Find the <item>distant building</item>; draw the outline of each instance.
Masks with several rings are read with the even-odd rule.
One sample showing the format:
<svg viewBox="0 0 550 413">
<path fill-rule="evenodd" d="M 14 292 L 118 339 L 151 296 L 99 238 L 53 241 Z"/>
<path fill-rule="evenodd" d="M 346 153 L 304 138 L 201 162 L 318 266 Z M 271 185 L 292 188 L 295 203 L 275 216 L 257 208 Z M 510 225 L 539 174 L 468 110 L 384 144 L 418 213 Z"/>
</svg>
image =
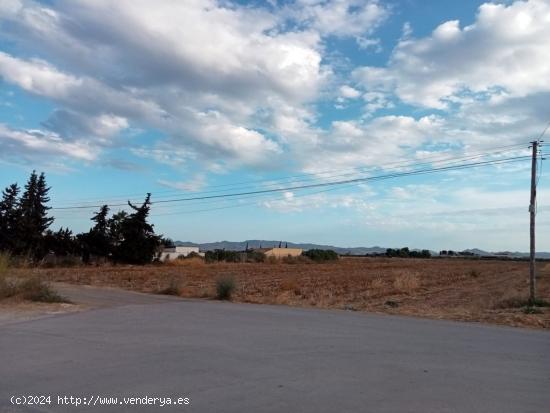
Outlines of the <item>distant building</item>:
<svg viewBox="0 0 550 413">
<path fill-rule="evenodd" d="M 253 251 L 262 252 L 267 257 L 283 258 L 288 256 L 295 257 L 300 256 L 304 250 L 297 248 L 280 248 L 274 247 L 272 248 L 262 248 L 256 249 Z"/>
<path fill-rule="evenodd" d="M 192 253 L 195 253 L 204 256 L 204 253 L 199 253 L 199 247 L 194 247 L 176 246 L 178 247 L 165 248 L 160 254 L 159 260 L 162 261 L 172 260 L 176 259 L 181 256 L 185 257 Z"/>
</svg>

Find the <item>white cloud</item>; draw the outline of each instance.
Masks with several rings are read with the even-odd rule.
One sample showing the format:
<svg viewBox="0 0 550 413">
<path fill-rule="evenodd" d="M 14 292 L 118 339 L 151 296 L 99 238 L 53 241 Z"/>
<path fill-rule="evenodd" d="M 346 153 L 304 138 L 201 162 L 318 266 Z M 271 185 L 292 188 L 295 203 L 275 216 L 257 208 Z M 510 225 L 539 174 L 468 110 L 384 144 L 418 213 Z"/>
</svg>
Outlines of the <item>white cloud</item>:
<svg viewBox="0 0 550 413">
<path fill-rule="evenodd" d="M 203 188 L 206 184 L 206 178 L 204 174 L 201 173 L 193 175 L 190 179 L 183 181 L 172 181 L 161 179 L 157 181 L 160 185 L 178 190 L 191 192 L 195 192 Z"/>
<path fill-rule="evenodd" d="M 0 4 L 0 17 L 11 17 L 16 16 L 22 7 L 22 4 L 20 0 L 3 0 Z"/>
<path fill-rule="evenodd" d="M 353 99 L 357 98 L 361 96 L 361 92 L 348 85 L 342 85 L 340 89 L 340 95 L 345 98 L 349 99 Z"/>
<path fill-rule="evenodd" d="M 299 0 L 292 6 L 295 16 L 302 24 L 306 24 L 317 30 L 323 35 L 332 35 L 340 37 L 361 37 L 362 35 L 372 33 L 389 15 L 389 8 L 376 0 Z M 361 38 L 364 42 L 365 38 Z"/>
<path fill-rule="evenodd" d="M 2 156 L 5 160 L 14 161 L 16 157 L 28 162 L 49 163 L 42 158 L 43 155 L 50 156 L 56 156 L 64 158 L 74 158 L 83 161 L 92 161 L 96 159 L 97 154 L 97 150 L 85 141 L 66 142 L 57 135 L 50 132 L 39 130 L 17 130 L 0 123 L 0 141 L 2 144 Z"/>
<path fill-rule="evenodd" d="M 515 1 L 510 5 L 488 3 L 480 6 L 476 20 L 472 25 L 461 28 L 459 22 L 455 20 L 446 22 L 437 27 L 429 37 L 415 39 L 409 36 L 404 37 L 396 47 L 386 68 L 364 67 L 356 70 L 354 75 L 367 90 L 393 92 L 406 103 L 441 109 L 448 108 L 451 102 L 459 103 L 473 99 L 486 98 L 497 99 L 526 96 L 537 93 L 550 91 L 550 3 L 545 0 Z"/>
<path fill-rule="evenodd" d="M 82 80 L 75 77 L 62 73 L 44 61 L 36 59 L 31 61 L 26 61 L 15 58 L 5 53 L 0 51 L 0 73 L 5 81 L 16 85 L 32 93 L 53 98 L 62 99 L 66 98 L 70 91 L 82 86 Z"/>
<path fill-rule="evenodd" d="M 165 134 L 167 146 L 195 153 L 195 158 L 206 160 L 218 157 L 232 165 L 260 166 L 274 162 L 281 149 L 277 140 L 286 138 L 266 134 L 257 127 L 258 113 L 272 113 L 271 119 L 276 119 L 281 108 L 297 114 L 304 105 L 314 100 L 329 70 L 321 65 L 321 39 L 318 31 L 308 28 L 295 31 L 280 31 L 280 17 L 261 8 L 222 5 L 215 0 L 176 2 L 162 0 L 151 9 L 149 2 L 124 0 L 115 2 L 78 0 L 56 3 L 50 7 L 29 1 L 22 7 L 10 7 L 10 13 L 0 13 L 5 36 L 42 59 L 23 59 L 0 52 L 0 77 L 31 93 L 49 98 L 61 106 L 44 124 L 57 133 L 70 131 L 72 135 L 85 130 L 101 141 L 108 134 L 126 129 L 132 125 L 159 130 Z M 277 130 L 277 126 L 263 123 L 260 128 Z M 94 131 L 89 130 L 89 123 L 97 123 Z"/>
<path fill-rule="evenodd" d="M 391 167 L 395 167 L 396 161 L 408 157 L 416 149 L 439 138 L 445 125 L 443 119 L 432 115 L 416 119 L 405 116 L 387 116 L 375 118 L 367 122 L 363 123 L 356 121 L 334 121 L 330 130 L 320 135 L 314 149 L 308 151 L 302 155 L 306 170 L 313 172 L 358 167 L 384 167 L 387 163 Z"/>
</svg>

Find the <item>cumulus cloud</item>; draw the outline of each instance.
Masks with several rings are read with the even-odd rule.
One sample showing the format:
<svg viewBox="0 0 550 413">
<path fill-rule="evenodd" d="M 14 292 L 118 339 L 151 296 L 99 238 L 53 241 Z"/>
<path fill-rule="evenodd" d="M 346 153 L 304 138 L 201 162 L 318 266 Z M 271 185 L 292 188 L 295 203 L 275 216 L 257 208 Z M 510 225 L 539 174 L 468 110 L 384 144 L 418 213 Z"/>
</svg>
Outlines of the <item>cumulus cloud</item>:
<svg viewBox="0 0 550 413">
<path fill-rule="evenodd" d="M 355 70 L 354 77 L 368 90 L 395 93 L 403 102 L 432 108 L 445 109 L 454 103 L 468 102 L 474 99 L 489 99 L 496 100 L 527 96 L 532 94 L 550 91 L 550 62 L 548 45 L 550 41 L 550 3 L 544 0 L 515 1 L 510 5 L 488 3 L 481 5 L 474 23 L 463 28 L 457 20 L 445 22 L 434 29 L 431 35 L 423 38 L 414 38 L 409 35 L 400 40 L 393 52 L 387 67 L 363 67 Z"/>
<path fill-rule="evenodd" d="M 0 141 L 2 145 L 1 157 L 5 160 L 13 160 L 13 156 L 16 154 L 29 162 L 35 160 L 37 155 L 48 155 L 53 157 L 70 158 L 74 158 L 83 161 L 92 161 L 96 159 L 97 151 L 86 142 L 81 140 L 70 142 L 65 141 L 58 135 L 47 131 L 39 130 L 34 130 L 14 129 L 0 123 Z"/>
<path fill-rule="evenodd" d="M 389 9 L 378 1 L 374 0 L 298 0 L 293 8 L 296 17 L 302 24 L 306 24 L 315 29 L 324 35 L 332 35 L 340 37 L 356 37 L 360 38 L 362 35 L 371 33 L 389 16 Z"/>
<path fill-rule="evenodd" d="M 51 3 L 9 0 L 0 7 L 1 36 L 26 53 L 0 52 L 0 78 L 54 104 L 56 108 L 42 121 L 43 134 L 73 145 L 84 142 L 95 157 L 110 146 L 127 144 L 135 156 L 181 168 L 200 162 L 209 172 L 241 167 L 276 167 L 283 164 L 309 171 L 362 166 L 380 166 L 393 160 L 413 157 L 430 146 L 433 151 L 445 150 L 448 145 L 467 148 L 512 143 L 539 127 L 533 119 L 542 119 L 550 93 L 548 2 L 540 0 L 481 6 L 474 24 L 463 28 L 458 21 L 445 22 L 424 38 L 414 38 L 408 26 L 385 67 L 360 67 L 344 82 L 331 72 L 327 37 L 349 38 L 371 44 L 370 37 L 391 13 L 385 3 L 372 0 L 296 0 L 274 9 L 213 0 L 157 1 L 153 9 L 147 0 L 61 0 Z M 325 128 L 316 105 L 326 95 L 342 106 L 364 102 L 363 118 L 336 120 Z M 387 115 L 375 117 L 377 110 L 394 108 L 399 99 L 409 104 L 436 109 L 459 109 L 446 114 L 407 116 Z M 154 131 L 155 138 L 140 140 L 137 148 L 127 140 L 131 130 Z"/>
<path fill-rule="evenodd" d="M 343 98 L 352 99 L 359 98 L 357 97 L 361 96 L 361 92 L 348 85 L 342 85 L 340 89 L 340 94 Z"/>
<path fill-rule="evenodd" d="M 444 119 L 431 115 L 417 119 L 407 116 L 386 116 L 375 118 L 367 122 L 351 121 L 337 121 L 333 122 L 330 129 L 319 136 L 314 153 L 308 152 L 304 160 L 306 171 L 315 172 L 336 169 L 363 167 L 383 167 L 388 164 L 388 167 L 395 166 L 396 160 L 410 157 L 414 150 L 439 138 L 445 126 Z"/>
<path fill-rule="evenodd" d="M 59 1 L 50 7 L 30 1 L 3 7 L 0 18 L 4 36 L 25 48 L 26 52 L 38 57 L 26 60 L 0 51 L 0 77 L 32 94 L 46 97 L 62 106 L 43 124 L 56 133 L 74 136 L 85 133 L 91 138 L 105 141 L 106 137 L 134 125 L 152 128 L 164 132 L 168 144 L 174 148 L 195 152 L 198 159 L 218 157 L 234 165 L 259 166 L 281 152 L 278 136 L 268 136 L 256 126 L 259 113 L 272 113 L 274 120 L 280 107 L 285 106 L 296 112 L 305 104 L 315 99 L 328 71 L 321 63 L 320 33 L 310 28 L 291 31 L 280 30 L 281 18 L 263 9 L 222 4 L 214 0 L 177 2 L 159 0 L 152 9 L 148 1 L 116 1 Z M 263 131 L 272 125 L 263 124 Z"/>
</svg>

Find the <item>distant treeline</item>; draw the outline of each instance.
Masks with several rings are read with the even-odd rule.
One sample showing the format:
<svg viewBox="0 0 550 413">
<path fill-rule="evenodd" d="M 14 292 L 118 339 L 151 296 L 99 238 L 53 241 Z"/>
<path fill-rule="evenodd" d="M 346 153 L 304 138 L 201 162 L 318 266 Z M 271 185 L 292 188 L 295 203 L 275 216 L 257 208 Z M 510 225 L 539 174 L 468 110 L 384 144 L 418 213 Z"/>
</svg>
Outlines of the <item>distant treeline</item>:
<svg viewBox="0 0 550 413">
<path fill-rule="evenodd" d="M 268 261 L 271 259 L 278 260 L 274 257 L 267 257 L 263 252 L 248 248 L 244 251 L 236 251 L 217 249 L 205 252 L 205 262 L 263 262 Z M 302 258 L 302 260 L 309 261 L 321 262 L 338 260 L 339 256 L 334 250 L 311 249 L 303 252 L 299 257 L 293 256 L 281 257 L 282 262 L 293 262 Z"/>
<path fill-rule="evenodd" d="M 407 247 L 402 248 L 398 249 L 387 248 L 385 255 L 389 257 L 413 258 L 430 258 L 431 256 L 430 251 L 425 249 L 420 251 L 415 250 L 411 250 Z"/>
<path fill-rule="evenodd" d="M 150 209 L 150 194 L 147 194 L 143 203 L 137 206 L 128 201 L 130 212 L 121 211 L 109 216 L 109 206 L 103 205 L 91 218 L 92 226 L 88 232 L 74 234 L 69 228 L 62 228 L 54 232 L 49 229 L 55 218 L 48 216 L 50 198 L 48 194 L 51 188 L 47 186 L 44 173 L 38 174 L 33 170 L 23 190 L 15 183 L 4 189 L 0 203 L 0 251 L 7 252 L 16 257 L 20 257 L 36 263 L 49 254 L 59 257 L 79 256 L 84 263 L 93 260 L 108 260 L 114 262 L 137 264 L 144 264 L 152 261 L 163 241 L 162 237 L 155 234 L 153 226 L 147 222 Z"/>
</svg>

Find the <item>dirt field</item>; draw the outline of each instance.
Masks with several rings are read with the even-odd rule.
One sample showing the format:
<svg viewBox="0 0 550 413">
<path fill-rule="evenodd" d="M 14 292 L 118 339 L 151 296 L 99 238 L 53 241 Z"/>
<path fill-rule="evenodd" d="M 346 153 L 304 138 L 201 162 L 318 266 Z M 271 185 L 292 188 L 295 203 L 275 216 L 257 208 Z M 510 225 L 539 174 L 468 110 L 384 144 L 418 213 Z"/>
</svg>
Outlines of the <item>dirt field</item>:
<svg viewBox="0 0 550 413">
<path fill-rule="evenodd" d="M 528 263 L 520 262 L 448 259 L 344 258 L 337 262 L 321 264 L 311 263 L 228 263 L 206 264 L 200 260 L 186 260 L 171 264 L 144 266 L 113 266 L 15 270 L 15 274 L 23 276 L 31 271 L 49 280 L 91 285 L 114 286 L 145 292 L 158 292 L 171 286 L 176 288 L 183 297 L 214 298 L 216 279 L 222 276 L 234 276 L 237 286 L 232 300 L 243 302 L 278 304 L 377 312 L 459 320 L 476 321 L 536 328 L 550 328 L 550 307 L 538 309 L 539 314 L 526 314 L 519 301 L 526 299 L 528 292 Z M 550 301 L 550 263 L 539 263 L 538 293 L 541 298 Z"/>
</svg>

